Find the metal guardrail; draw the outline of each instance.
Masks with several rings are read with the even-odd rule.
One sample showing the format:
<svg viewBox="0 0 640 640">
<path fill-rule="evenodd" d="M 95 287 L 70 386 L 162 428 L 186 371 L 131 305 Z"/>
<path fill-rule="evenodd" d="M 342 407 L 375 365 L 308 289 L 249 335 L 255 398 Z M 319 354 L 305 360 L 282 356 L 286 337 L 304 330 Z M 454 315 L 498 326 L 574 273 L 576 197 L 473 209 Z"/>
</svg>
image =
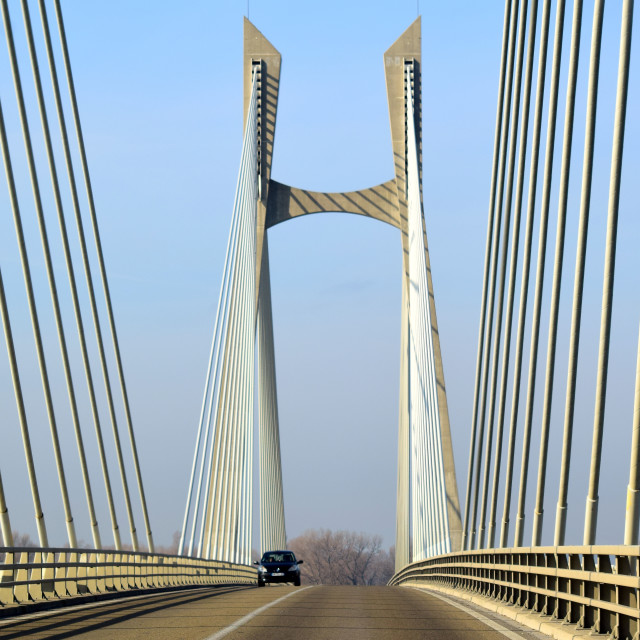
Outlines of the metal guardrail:
<svg viewBox="0 0 640 640">
<path fill-rule="evenodd" d="M 564 546 L 560 547 L 540 547 L 468 551 L 443 555 L 408 565 L 392 577 L 389 585 L 442 586 L 479 594 L 510 605 L 520 607 L 600 633 L 610 634 L 611 638 L 640 640 L 640 546 Z"/>
<path fill-rule="evenodd" d="M 0 547 L 0 608 L 12 604 L 64 599 L 69 597 L 138 590 L 195 585 L 240 584 L 251 584 L 257 582 L 257 572 L 254 567 L 219 561 L 168 555 L 121 551 L 51 548 L 14 548 Z"/>
</svg>

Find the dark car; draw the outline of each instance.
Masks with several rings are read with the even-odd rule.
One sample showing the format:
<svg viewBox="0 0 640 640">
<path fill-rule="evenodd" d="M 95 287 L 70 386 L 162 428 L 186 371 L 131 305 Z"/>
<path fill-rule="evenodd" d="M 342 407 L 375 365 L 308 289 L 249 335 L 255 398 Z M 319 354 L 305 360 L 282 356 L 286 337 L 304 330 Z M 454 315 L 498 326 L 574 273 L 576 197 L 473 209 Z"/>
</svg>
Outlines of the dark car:
<svg viewBox="0 0 640 640">
<path fill-rule="evenodd" d="M 296 586 L 300 586 L 300 569 L 298 565 L 303 563 L 303 560 L 297 560 L 293 552 L 286 550 L 279 550 L 277 551 L 269 551 L 264 553 L 260 562 L 254 562 L 258 567 L 258 587 L 264 587 L 267 582 L 272 583 L 277 583 L 292 582 Z"/>
</svg>

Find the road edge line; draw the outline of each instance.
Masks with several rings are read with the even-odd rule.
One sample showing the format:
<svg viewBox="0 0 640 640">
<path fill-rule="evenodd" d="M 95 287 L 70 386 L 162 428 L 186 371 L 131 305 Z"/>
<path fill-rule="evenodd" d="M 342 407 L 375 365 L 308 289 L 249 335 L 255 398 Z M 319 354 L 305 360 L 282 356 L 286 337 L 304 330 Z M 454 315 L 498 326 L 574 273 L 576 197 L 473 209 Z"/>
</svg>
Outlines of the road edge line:
<svg viewBox="0 0 640 640">
<path fill-rule="evenodd" d="M 206 640 L 219 640 L 223 638 L 248 622 L 252 619 L 266 610 L 292 596 L 312 587 L 313 585 L 308 586 L 291 592 L 274 601 L 271 602 L 251 612 L 230 625 L 204 639 Z"/>
<path fill-rule="evenodd" d="M 480 621 L 511 640 L 525 640 L 525 636 L 511 630 L 483 615 L 467 607 L 444 596 L 429 590 L 428 591 L 429 594 L 471 615 Z M 416 587 L 410 587 L 424 594 L 427 593 L 427 590 Z"/>
</svg>

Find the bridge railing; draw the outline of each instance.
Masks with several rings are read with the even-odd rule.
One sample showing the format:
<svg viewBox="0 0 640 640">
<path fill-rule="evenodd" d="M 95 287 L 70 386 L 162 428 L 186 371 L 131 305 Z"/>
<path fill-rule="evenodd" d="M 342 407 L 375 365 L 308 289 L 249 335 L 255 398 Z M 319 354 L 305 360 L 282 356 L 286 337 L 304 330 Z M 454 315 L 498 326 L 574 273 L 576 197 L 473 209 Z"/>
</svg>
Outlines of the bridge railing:
<svg viewBox="0 0 640 640">
<path fill-rule="evenodd" d="M 410 564 L 393 576 L 389 584 L 407 586 L 425 586 L 471 592 L 515 607 L 519 607 L 601 633 L 608 633 L 614 638 L 640 638 L 640 611 L 639 607 L 640 585 L 640 546 L 563 546 L 481 550 L 453 553 Z"/>
<path fill-rule="evenodd" d="M 12 604 L 64 599 L 77 596 L 195 585 L 240 584 L 251 584 L 257 581 L 257 572 L 254 567 L 212 560 L 169 555 L 122 551 L 55 548 L 0 548 L 0 608 Z"/>
</svg>

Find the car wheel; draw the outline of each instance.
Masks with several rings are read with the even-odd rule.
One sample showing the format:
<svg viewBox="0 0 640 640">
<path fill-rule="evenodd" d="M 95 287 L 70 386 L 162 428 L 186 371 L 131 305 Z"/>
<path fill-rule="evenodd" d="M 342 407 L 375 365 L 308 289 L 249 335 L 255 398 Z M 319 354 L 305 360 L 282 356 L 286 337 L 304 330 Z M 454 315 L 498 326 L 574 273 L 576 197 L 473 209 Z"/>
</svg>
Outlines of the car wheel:
<svg viewBox="0 0 640 640">
<path fill-rule="evenodd" d="M 300 577 L 299 577 L 294 580 L 294 586 L 298 586 L 297 587 L 301 585 L 301 581 Z"/>
<path fill-rule="evenodd" d="M 258 587 L 263 587 L 265 586 L 265 582 L 260 580 L 258 580 L 258 584 L 257 582 Z"/>
</svg>

